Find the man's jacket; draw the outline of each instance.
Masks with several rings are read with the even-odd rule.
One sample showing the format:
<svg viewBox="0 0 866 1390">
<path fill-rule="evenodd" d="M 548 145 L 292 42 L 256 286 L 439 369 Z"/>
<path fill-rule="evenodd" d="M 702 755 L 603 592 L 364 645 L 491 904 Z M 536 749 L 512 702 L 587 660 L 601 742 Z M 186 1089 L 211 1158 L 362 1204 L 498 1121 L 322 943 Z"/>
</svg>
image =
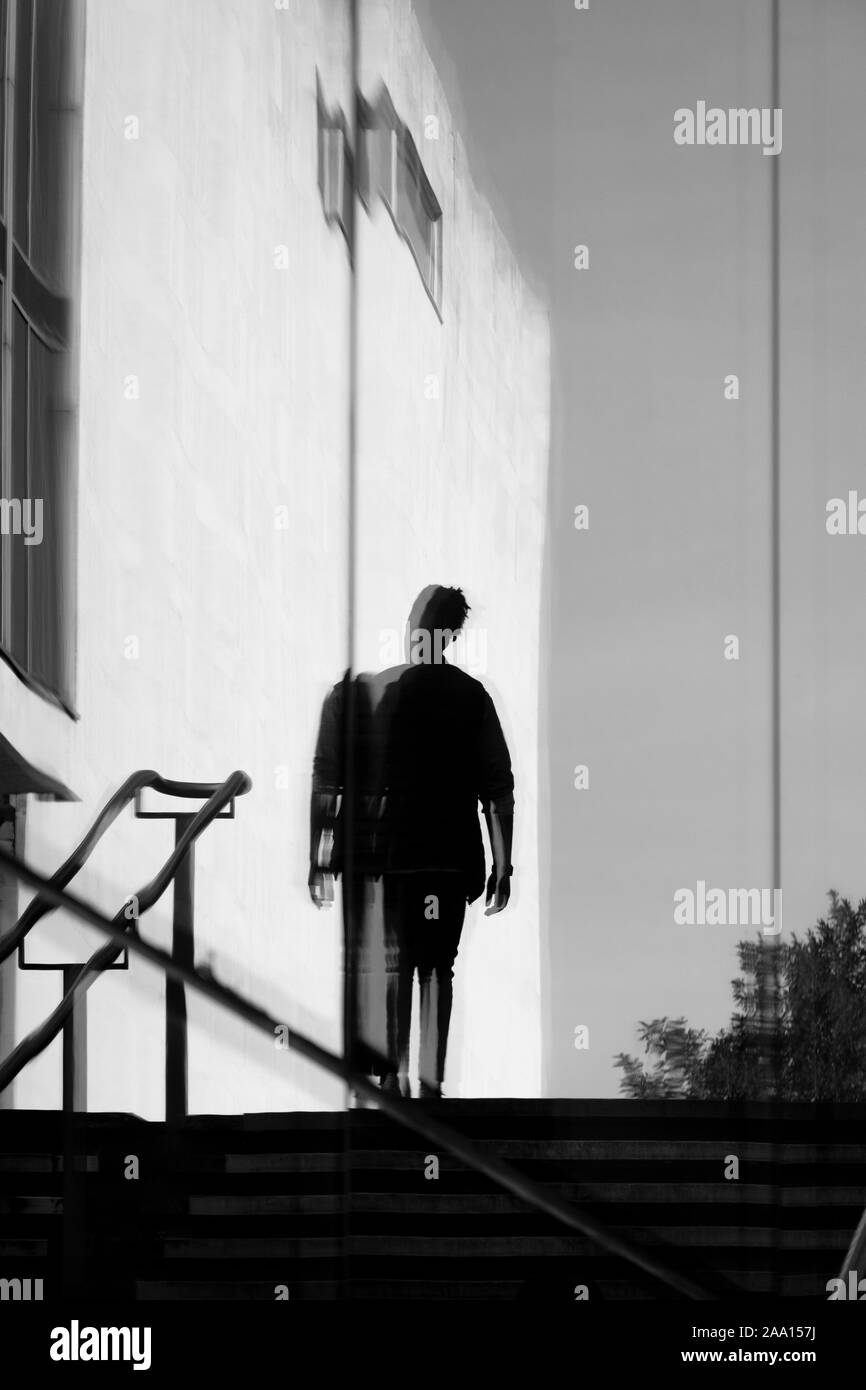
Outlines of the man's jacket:
<svg viewBox="0 0 866 1390">
<path fill-rule="evenodd" d="M 506 814 L 513 812 L 513 777 L 508 749 L 493 702 L 481 683 L 456 667 L 443 663 L 399 666 L 377 674 L 356 676 L 349 691 L 345 677 L 324 701 L 313 767 L 313 807 L 311 856 L 314 866 L 343 872 L 350 835 L 354 872 L 378 875 L 384 872 L 451 871 L 462 873 L 469 903 L 481 895 L 485 887 L 486 868 L 478 805 Z M 327 864 L 322 862 L 321 847 L 331 836 L 333 845 Z M 346 798 L 347 777 L 353 793 Z"/>
</svg>

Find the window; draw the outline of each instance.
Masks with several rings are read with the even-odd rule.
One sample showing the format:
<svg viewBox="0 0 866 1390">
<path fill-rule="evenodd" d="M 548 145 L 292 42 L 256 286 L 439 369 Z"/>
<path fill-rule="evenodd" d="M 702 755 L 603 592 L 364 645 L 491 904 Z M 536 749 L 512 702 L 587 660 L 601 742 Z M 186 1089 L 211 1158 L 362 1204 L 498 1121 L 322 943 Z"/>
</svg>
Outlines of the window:
<svg viewBox="0 0 866 1390">
<path fill-rule="evenodd" d="M 387 89 L 382 86 L 375 107 L 363 101 L 360 106 L 360 117 L 363 133 L 361 168 L 361 196 L 369 212 L 374 194 L 382 197 L 397 229 L 410 248 L 428 294 L 441 318 L 442 280 L 442 211 L 425 171 L 413 139 L 406 126 L 399 118 Z"/>
<path fill-rule="evenodd" d="M 317 73 L 318 143 L 318 183 L 324 213 L 327 221 L 340 227 L 350 247 L 352 243 L 352 220 L 354 204 L 353 165 L 347 122 L 344 113 L 338 107 L 329 112 L 324 102 Z"/>
<path fill-rule="evenodd" d="M 82 0 L 0 0 L 0 59 L 3 63 L 0 114 L 0 316 L 2 323 L 2 357 L 0 375 L 0 650 L 19 675 L 33 687 L 71 711 L 74 685 L 74 631 L 75 419 L 72 360 L 72 298 L 77 276 L 77 217 L 80 150 L 80 84 L 83 24 Z"/>
<path fill-rule="evenodd" d="M 413 140 L 404 126 L 394 148 L 396 199 L 395 219 L 412 252 L 429 295 L 439 310 L 441 303 L 442 248 L 441 243 L 442 217 L 441 210 L 426 176 Z"/>
</svg>

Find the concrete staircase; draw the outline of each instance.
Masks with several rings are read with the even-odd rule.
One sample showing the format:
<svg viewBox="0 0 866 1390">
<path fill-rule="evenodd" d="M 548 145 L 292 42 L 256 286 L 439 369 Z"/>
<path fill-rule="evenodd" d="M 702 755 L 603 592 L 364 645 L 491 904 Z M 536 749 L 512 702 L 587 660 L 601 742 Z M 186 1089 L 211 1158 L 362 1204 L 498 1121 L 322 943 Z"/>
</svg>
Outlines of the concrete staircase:
<svg viewBox="0 0 866 1390">
<path fill-rule="evenodd" d="M 123 1115 L 80 1116 L 78 1193 L 83 1193 L 83 1251 L 77 1274 L 80 1295 L 105 1300 L 195 1300 L 400 1299 L 573 1301 L 582 1285 L 592 1300 L 675 1298 L 648 1276 L 498 1189 L 487 1179 L 374 1111 L 192 1117 L 176 1128 Z M 499 1100 L 431 1103 L 431 1113 L 572 1201 L 719 1295 L 826 1299 L 826 1283 L 837 1271 L 866 1200 L 866 1141 L 857 1107 L 730 1107 L 681 1103 Z M 0 1116 L 0 1278 L 43 1278 L 45 1299 L 59 1297 L 63 1271 L 64 1129 L 58 1112 L 3 1112 Z M 725 1179 L 733 1155 L 739 1162 L 739 1178 Z"/>
</svg>

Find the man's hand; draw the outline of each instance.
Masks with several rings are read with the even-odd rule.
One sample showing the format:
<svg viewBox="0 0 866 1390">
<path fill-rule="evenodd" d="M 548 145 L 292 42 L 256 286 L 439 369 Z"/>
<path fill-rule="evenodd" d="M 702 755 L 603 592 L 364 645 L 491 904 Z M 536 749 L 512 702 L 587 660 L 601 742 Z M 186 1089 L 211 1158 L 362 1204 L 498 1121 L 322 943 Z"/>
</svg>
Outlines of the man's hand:
<svg viewBox="0 0 866 1390">
<path fill-rule="evenodd" d="M 333 904 L 335 895 L 334 890 L 334 874 L 328 871 L 320 869 L 314 866 L 310 869 L 308 883 L 311 900 L 318 909 L 329 909 Z"/>
<path fill-rule="evenodd" d="M 484 915 L 489 916 L 502 911 L 507 906 L 510 896 L 511 851 L 513 832 L 513 812 L 509 809 L 498 811 L 494 802 L 490 801 L 485 807 L 484 812 L 490 838 L 492 870 L 487 883 L 486 897 L 487 909 Z"/>
<path fill-rule="evenodd" d="M 507 906 L 510 896 L 510 875 L 498 876 L 494 868 L 489 877 L 486 890 L 486 907 L 485 916 L 495 915 L 503 910 Z"/>
</svg>

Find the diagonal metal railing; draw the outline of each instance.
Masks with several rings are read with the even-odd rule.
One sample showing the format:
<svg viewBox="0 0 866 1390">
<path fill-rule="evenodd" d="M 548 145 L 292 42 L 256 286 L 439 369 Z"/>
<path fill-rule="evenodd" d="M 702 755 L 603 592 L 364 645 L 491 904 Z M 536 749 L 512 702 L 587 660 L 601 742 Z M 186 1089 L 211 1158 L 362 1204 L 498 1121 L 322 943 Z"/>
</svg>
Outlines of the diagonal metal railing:
<svg viewBox="0 0 866 1390">
<path fill-rule="evenodd" d="M 104 806 L 84 836 L 62 865 L 52 876 L 50 882 L 55 887 L 64 888 L 83 866 L 102 837 L 124 808 L 131 802 L 142 783 L 140 779 L 154 777 L 158 774 L 147 772 L 138 772 L 130 775 Z M 42 895 L 37 894 L 16 923 L 4 936 L 0 936 L 0 964 L 16 949 L 21 945 L 32 928 L 52 909 L 52 905 Z"/>
<path fill-rule="evenodd" d="M 51 906 L 68 910 L 110 939 L 108 946 L 126 947 L 163 971 L 167 977 L 178 980 L 239 1017 L 272 1040 L 279 1034 L 287 1037 L 289 1048 L 343 1081 L 376 1104 L 377 1108 L 399 1123 L 441 1147 L 506 1190 L 654 1278 L 690 1300 L 712 1300 L 717 1296 L 661 1261 L 602 1222 L 496 1156 L 484 1152 L 464 1136 L 407 1101 L 384 1092 L 340 1057 L 287 1025 L 238 992 L 218 981 L 213 970 L 182 966 L 172 956 L 129 932 L 115 920 L 110 920 L 90 904 L 47 879 L 2 850 L 0 864 L 46 899 Z"/>
</svg>

